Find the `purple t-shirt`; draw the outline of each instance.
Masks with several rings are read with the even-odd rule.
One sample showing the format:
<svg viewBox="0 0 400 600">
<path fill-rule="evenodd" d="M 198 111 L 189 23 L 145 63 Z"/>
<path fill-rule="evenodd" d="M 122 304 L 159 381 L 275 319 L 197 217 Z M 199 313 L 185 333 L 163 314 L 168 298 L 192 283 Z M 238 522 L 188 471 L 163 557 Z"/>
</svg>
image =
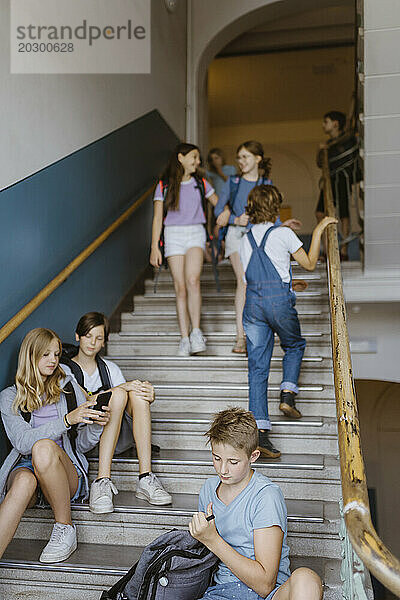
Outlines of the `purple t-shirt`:
<svg viewBox="0 0 400 600">
<path fill-rule="evenodd" d="M 32 418 L 30 424 L 32 428 L 36 428 L 52 420 L 58 419 L 58 414 L 56 404 L 45 404 L 39 409 L 34 410 L 32 413 Z M 63 449 L 62 439 L 61 437 L 53 441 L 55 441 Z"/>
<path fill-rule="evenodd" d="M 204 224 L 206 221 L 202 205 L 200 192 L 196 185 L 196 180 L 192 177 L 188 182 L 181 182 L 180 186 L 179 203 L 179 208 L 177 211 L 169 210 L 164 221 L 164 226 L 181 225 L 189 225 Z M 216 192 L 209 182 L 205 179 L 205 195 L 207 199 Z M 163 195 L 161 191 L 160 183 L 157 184 L 154 196 L 154 201 L 159 200 L 164 201 Z"/>
</svg>

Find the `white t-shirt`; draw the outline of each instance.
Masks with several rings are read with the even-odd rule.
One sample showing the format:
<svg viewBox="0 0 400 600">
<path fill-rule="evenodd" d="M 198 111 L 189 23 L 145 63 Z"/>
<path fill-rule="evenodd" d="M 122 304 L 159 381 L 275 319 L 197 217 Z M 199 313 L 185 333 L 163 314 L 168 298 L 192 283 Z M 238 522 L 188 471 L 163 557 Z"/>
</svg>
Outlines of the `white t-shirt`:
<svg viewBox="0 0 400 600">
<path fill-rule="evenodd" d="M 92 393 L 97 391 L 102 385 L 99 369 L 97 367 L 91 376 L 86 371 L 82 370 L 84 377 L 84 386 L 87 391 Z M 103 359 L 109 369 L 109 373 L 112 387 L 115 387 L 121 384 L 127 382 L 123 375 L 119 367 L 113 362 L 107 359 Z M 62 363 L 62 367 L 66 374 L 70 375 L 75 379 L 74 375 L 68 366 Z"/>
<path fill-rule="evenodd" d="M 297 251 L 303 245 L 301 241 L 293 231 L 288 227 L 284 226 L 280 226 L 270 233 L 267 239 L 264 250 L 270 259 L 284 283 L 290 283 L 290 255 Z M 252 252 L 252 248 L 246 234 L 241 238 L 239 252 L 244 271 L 247 269 Z M 257 245 L 259 245 L 265 233 L 273 224 L 269 222 L 253 225 L 251 230 Z"/>
</svg>

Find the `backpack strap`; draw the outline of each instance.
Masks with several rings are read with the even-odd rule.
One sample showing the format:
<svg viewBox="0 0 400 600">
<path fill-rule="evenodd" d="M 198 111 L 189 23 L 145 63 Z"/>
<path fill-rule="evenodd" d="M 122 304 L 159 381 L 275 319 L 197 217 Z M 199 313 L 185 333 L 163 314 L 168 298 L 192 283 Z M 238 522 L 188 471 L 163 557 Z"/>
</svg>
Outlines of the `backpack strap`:
<svg viewBox="0 0 400 600">
<path fill-rule="evenodd" d="M 232 213 L 234 203 L 239 189 L 241 180 L 241 176 L 234 175 L 229 177 L 230 189 L 230 191 L 228 203 L 229 208 Z"/>
<path fill-rule="evenodd" d="M 102 389 L 107 390 L 111 388 L 112 386 L 111 378 L 109 368 L 103 358 L 97 355 L 96 358 L 97 368 L 98 366 L 101 381 L 102 385 Z"/>
<path fill-rule="evenodd" d="M 61 362 L 69 367 L 78 384 L 84 389 L 85 389 L 84 382 L 84 375 L 82 369 L 79 364 L 74 361 L 71 359 L 66 357 L 62 357 L 62 361 L 59 362 Z"/>
</svg>

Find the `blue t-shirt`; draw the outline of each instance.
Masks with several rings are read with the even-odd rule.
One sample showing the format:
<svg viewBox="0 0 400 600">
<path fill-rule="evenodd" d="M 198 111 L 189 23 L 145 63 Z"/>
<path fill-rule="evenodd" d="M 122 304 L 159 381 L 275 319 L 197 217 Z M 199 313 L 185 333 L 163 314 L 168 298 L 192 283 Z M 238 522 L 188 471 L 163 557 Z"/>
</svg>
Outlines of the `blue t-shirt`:
<svg viewBox="0 0 400 600">
<path fill-rule="evenodd" d="M 213 186 L 217 195 L 219 197 L 226 182 L 224 180 L 221 176 L 213 171 L 207 170 L 206 172 L 206 176 Z M 236 168 L 232 165 L 223 165 L 222 170 L 225 176 L 229 177 L 231 175 L 236 175 Z"/>
<path fill-rule="evenodd" d="M 254 471 L 251 479 L 246 487 L 229 505 L 225 505 L 218 497 L 216 491 L 220 482 L 219 476 L 214 476 L 206 480 L 200 491 L 199 498 L 199 511 L 206 512 L 208 504 L 212 502 L 216 527 L 220 536 L 239 553 L 248 558 L 255 560 L 254 543 L 254 530 L 278 525 L 284 533 L 281 556 L 277 578 L 277 584 L 281 586 L 290 576 L 289 548 L 287 544 L 287 511 L 282 492 L 279 487 L 264 475 Z M 239 581 L 226 565 L 220 562 L 214 581 L 218 584 Z"/>
<path fill-rule="evenodd" d="M 237 193 L 233 205 L 233 209 L 229 219 L 229 224 L 233 224 L 235 217 L 240 216 L 244 213 L 247 203 L 247 199 L 250 192 L 257 184 L 266 183 L 272 184 L 272 180 L 265 178 L 260 178 L 256 181 L 248 181 L 241 176 Z M 219 196 L 218 202 L 214 210 L 215 216 L 218 217 L 223 211 L 225 206 L 230 200 L 231 187 L 230 178 L 228 178 L 223 187 Z"/>
</svg>

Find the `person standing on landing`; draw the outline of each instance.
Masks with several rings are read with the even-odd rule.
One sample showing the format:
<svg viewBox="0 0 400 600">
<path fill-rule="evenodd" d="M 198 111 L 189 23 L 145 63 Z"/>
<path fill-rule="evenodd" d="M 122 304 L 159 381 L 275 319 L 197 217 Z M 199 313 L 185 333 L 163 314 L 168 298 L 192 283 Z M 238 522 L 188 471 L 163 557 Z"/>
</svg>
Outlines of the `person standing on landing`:
<svg viewBox="0 0 400 600">
<path fill-rule="evenodd" d="M 274 333 L 278 334 L 283 352 L 283 376 L 280 388 L 280 410 L 287 416 L 293 418 L 301 418 L 301 414 L 295 405 L 295 398 L 298 392 L 298 380 L 306 342 L 301 336 L 300 325 L 295 305 L 296 297 L 291 288 L 290 255 L 307 271 L 314 270 L 318 259 L 321 237 L 327 226 L 338 222 L 335 218 L 325 217 L 314 229 L 308 255 L 302 247 L 302 242 L 290 228 L 277 226 L 276 222 L 283 197 L 275 186 L 268 185 L 255 186 L 249 194 L 246 211 L 253 228 L 242 238 L 240 245 L 240 257 L 247 283 L 243 322 L 247 340 L 249 392 L 249 409 L 254 414 L 260 434 L 260 454 L 277 459 L 281 454 L 272 444 L 268 434 L 271 427 L 268 410 L 268 380 L 271 360 L 274 344 Z"/>
<path fill-rule="evenodd" d="M 155 505 L 164 505 L 172 503 L 172 498 L 163 488 L 161 483 L 151 470 L 151 426 L 150 405 L 154 400 L 154 388 L 149 382 L 133 381 L 127 383 L 118 365 L 109 360 L 102 359 L 108 372 L 112 393 L 110 404 L 112 408 L 111 419 L 100 440 L 99 447 L 99 462 L 97 479 L 91 485 L 89 505 L 91 511 L 98 514 L 113 512 L 113 494 L 119 493 L 111 480 L 111 464 L 114 453 L 118 455 L 132 447 L 135 440 L 139 466 L 139 478 L 135 493 L 136 497 Z M 80 343 L 78 352 L 71 360 L 80 368 L 83 379 L 83 390 L 88 398 L 92 395 L 104 390 L 97 362 L 97 355 L 105 345 L 109 332 L 109 321 L 101 312 L 91 312 L 82 316 L 76 327 L 76 341 Z M 64 363 L 62 368 L 76 380 L 73 369 Z"/>
<path fill-rule="evenodd" d="M 165 254 L 173 278 L 176 296 L 176 308 L 181 338 L 177 356 L 187 356 L 201 352 L 206 349 L 205 339 L 200 328 L 201 302 L 200 276 L 202 271 L 206 238 L 205 224 L 206 220 L 202 203 L 202 195 L 201 188 L 204 184 L 204 196 L 214 207 L 218 200 L 214 190 L 210 184 L 197 175 L 197 170 L 200 165 L 200 151 L 194 144 L 181 143 L 175 149 L 155 191 L 150 262 L 153 267 L 158 268 L 162 265 L 162 256 L 159 245 L 163 224 L 164 229 Z M 189 326 L 192 326 L 189 338 Z"/>
<path fill-rule="evenodd" d="M 223 187 L 229 176 L 234 176 L 236 173 L 236 168 L 232 165 L 226 165 L 224 154 L 220 148 L 210 148 L 207 159 L 208 168 L 206 172 L 207 177 L 213 186 L 218 197 L 219 198 L 222 193 Z"/>
<path fill-rule="evenodd" d="M 271 166 L 270 158 L 265 158 L 262 145 L 256 141 L 248 141 L 241 144 L 237 149 L 237 161 L 241 173 L 240 177 L 230 176 L 224 186 L 215 209 L 215 214 L 217 218 L 217 225 L 222 227 L 229 224 L 225 242 L 225 257 L 229 257 L 236 277 L 235 307 L 236 317 L 236 343 L 232 352 L 240 354 L 246 354 L 246 343 L 242 320 L 245 301 L 246 287 L 243 270 L 239 255 L 240 240 L 246 233 L 249 220 L 245 210 L 249 193 L 258 184 L 268 184 L 272 183 L 269 177 Z M 302 225 L 297 219 L 291 219 L 282 224 L 289 227 L 298 228 Z M 233 207 L 230 211 L 229 203 Z"/>
<path fill-rule="evenodd" d="M 96 445 L 110 421 L 110 409 L 106 408 L 101 411 L 92 410 L 97 398 L 87 400 L 80 388 L 60 367 L 61 342 L 57 335 L 49 329 L 37 328 L 26 334 L 20 349 L 15 384 L 0 392 L 0 406 L 4 427 L 12 447 L 0 470 L 0 558 L 10 542 L 26 509 L 35 505 L 38 501 L 44 505 L 48 502 L 53 512 L 55 521 L 50 539 L 40 555 L 39 562 L 52 563 L 66 560 L 77 547 L 76 527 L 72 524 L 70 501 L 88 497 L 87 461 L 84 454 Z M 66 394 L 74 393 L 77 407 L 69 411 Z M 75 443 L 71 443 L 68 432 L 77 425 Z"/>
<path fill-rule="evenodd" d="M 232 407 L 216 414 L 207 435 L 210 441 L 214 468 L 218 476 L 208 478 L 199 494 L 199 511 L 193 515 L 189 528 L 191 535 L 202 543 L 220 559 L 213 583 L 206 591 L 201 600 L 260 600 L 264 598 L 278 600 L 321 600 L 322 594 L 321 580 L 315 572 L 302 566 L 290 574 L 289 548 L 287 544 L 287 512 L 283 495 L 279 487 L 257 470 L 252 469 L 252 463 L 259 458 L 257 425 L 252 414 L 237 407 Z"/>
</svg>

